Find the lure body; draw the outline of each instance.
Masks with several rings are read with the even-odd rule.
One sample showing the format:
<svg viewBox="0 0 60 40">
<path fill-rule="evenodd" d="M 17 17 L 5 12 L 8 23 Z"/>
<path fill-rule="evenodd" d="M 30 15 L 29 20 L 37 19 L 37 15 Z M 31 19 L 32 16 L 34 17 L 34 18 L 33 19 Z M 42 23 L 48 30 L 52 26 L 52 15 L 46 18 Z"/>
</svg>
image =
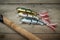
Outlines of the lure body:
<svg viewBox="0 0 60 40">
<path fill-rule="evenodd" d="M 19 12 L 18 13 L 22 12 L 28 14 L 37 16 L 36 15 L 38 14 L 36 12 L 30 9 L 18 7 L 18 8 L 15 9 Z"/>
<path fill-rule="evenodd" d="M 33 18 L 27 17 L 22 18 L 21 21 L 20 19 L 21 23 L 26 23 L 33 24 L 37 24 L 44 25 L 44 23 L 40 20 Z"/>
<path fill-rule="evenodd" d="M 18 16 L 25 17 L 32 17 L 38 19 L 40 19 L 36 16 L 32 15 L 20 12 L 18 15 Z"/>
</svg>

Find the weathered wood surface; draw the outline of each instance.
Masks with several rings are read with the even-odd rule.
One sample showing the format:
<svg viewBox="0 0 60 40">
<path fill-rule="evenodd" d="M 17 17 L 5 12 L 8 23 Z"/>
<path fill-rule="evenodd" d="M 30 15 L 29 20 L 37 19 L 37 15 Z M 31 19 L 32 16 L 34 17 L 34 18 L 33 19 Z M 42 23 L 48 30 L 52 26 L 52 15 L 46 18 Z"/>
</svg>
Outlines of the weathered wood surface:
<svg viewBox="0 0 60 40">
<path fill-rule="evenodd" d="M 18 34 L 16 33 L 4 33 L 6 34 L 3 33 L 1 34 L 0 35 L 0 40 L 28 40 Z M 48 34 L 50 33 L 46 34 L 42 33 L 44 34 L 34 34 L 39 37 L 43 40 L 60 40 L 60 34 Z"/>
<path fill-rule="evenodd" d="M 43 9 L 44 10 L 48 10 L 48 15 L 49 13 L 50 18 L 53 23 L 57 23 L 56 33 L 58 33 L 60 33 L 60 16 L 59 18 L 60 14 L 60 5 L 58 4 L 59 5 L 55 4 L 41 4 L 43 5 L 37 4 L 22 4 L 14 5 L 10 5 L 6 4 L 8 5 L 0 5 L 0 12 L 4 13 L 3 12 L 5 13 L 3 15 L 7 17 L 9 19 L 22 27 L 27 30 L 33 33 L 55 33 L 55 32 L 52 31 L 49 27 L 38 25 L 34 25 L 22 24 L 19 23 L 20 21 L 19 22 L 20 18 L 17 18 L 17 13 L 16 8 L 20 6 L 20 7 L 24 7 L 29 8 L 37 12 L 37 13 L 41 13 L 39 12 Z M 2 24 L 0 26 L 3 26 L 1 27 L 0 27 L 1 31 L 0 32 L 1 32 L 14 33 L 11 29 L 7 27 Z M 26 25 L 26 26 L 25 27 L 25 25 Z M 2 30 L 3 29 L 5 30 Z M 8 30 L 7 31 L 7 29 L 8 29 Z M 9 31 L 10 31 L 11 32 L 9 32 Z"/>
<path fill-rule="evenodd" d="M 0 4 L 0 11 L 1 13 L 5 13 L 3 15 L 10 19 L 12 21 L 19 25 L 23 28 L 29 31 L 29 32 L 32 32 L 32 33 L 38 33 L 37 35 L 39 37 L 41 36 L 42 39 L 45 39 L 46 38 L 47 39 L 53 40 L 54 39 L 55 40 L 55 37 L 56 39 L 59 39 L 60 36 L 60 34 L 50 34 L 48 35 L 48 34 L 45 34 L 43 35 L 43 34 L 39 34 L 39 33 L 60 33 L 60 17 L 59 16 L 60 16 L 60 4 L 42 4 L 41 6 L 40 4 L 17 4 L 16 6 L 15 4 Z M 41 26 L 41 25 L 28 25 L 28 24 L 19 24 L 19 18 L 17 18 L 16 14 L 17 15 L 16 8 L 20 6 L 20 7 L 26 7 L 26 8 L 29 8 L 39 13 L 42 10 L 44 9 L 44 10 L 48 10 L 49 13 L 49 16 L 50 16 L 51 20 L 53 23 L 57 23 L 57 28 L 56 28 L 56 32 L 53 32 L 49 27 L 46 27 L 46 26 Z M 7 40 L 9 40 L 10 37 L 15 37 L 15 36 L 12 36 L 14 34 L 14 35 L 18 35 L 18 34 L 14 34 L 14 33 L 17 33 L 8 27 L 7 27 L 7 25 L 4 25 L 4 24 L 0 23 L 0 33 L 13 33 L 13 34 L 3 34 L 7 36 L 6 38 L 7 38 Z M 16 40 L 20 40 L 20 37 L 16 38 Z M 13 39 L 15 39 L 15 38 L 11 38 L 11 40 Z M 21 38 L 22 40 L 24 40 L 23 38 Z M 7 38 L 9 36 L 9 38 Z M 41 35 L 39 36 L 39 35 Z M 52 35 L 50 36 L 50 35 Z M 48 37 L 50 37 L 48 38 Z M 26 26 L 25 26 L 26 25 Z M 54 38 L 53 37 L 54 37 Z"/>
<path fill-rule="evenodd" d="M 0 0 L 0 3 L 60 3 L 60 0 Z"/>
</svg>

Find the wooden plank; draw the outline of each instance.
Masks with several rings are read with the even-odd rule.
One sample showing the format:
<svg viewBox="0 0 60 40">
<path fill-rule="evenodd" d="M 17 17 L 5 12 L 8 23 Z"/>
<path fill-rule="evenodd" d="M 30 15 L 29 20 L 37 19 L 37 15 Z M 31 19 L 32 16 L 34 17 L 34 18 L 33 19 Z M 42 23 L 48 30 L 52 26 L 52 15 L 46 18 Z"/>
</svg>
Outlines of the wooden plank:
<svg viewBox="0 0 60 40">
<path fill-rule="evenodd" d="M 0 40 L 27 40 L 25 38 L 18 34 L 10 34 L 6 33 L 8 34 L 0 34 Z"/>
<path fill-rule="evenodd" d="M 0 3 L 60 3 L 60 0 L 0 0 Z"/>
<path fill-rule="evenodd" d="M 60 40 L 60 34 L 56 34 L 52 33 L 53 34 L 47 33 L 48 34 L 44 33 L 39 33 L 41 34 L 35 34 L 35 35 L 44 40 Z M 12 40 L 27 40 L 18 34 L 16 33 L 2 33 L 4 34 L 0 34 L 0 36 L 5 36 L 2 38 L 0 37 L 0 39 L 6 40 L 4 39 L 9 40 L 7 39 Z"/>
</svg>

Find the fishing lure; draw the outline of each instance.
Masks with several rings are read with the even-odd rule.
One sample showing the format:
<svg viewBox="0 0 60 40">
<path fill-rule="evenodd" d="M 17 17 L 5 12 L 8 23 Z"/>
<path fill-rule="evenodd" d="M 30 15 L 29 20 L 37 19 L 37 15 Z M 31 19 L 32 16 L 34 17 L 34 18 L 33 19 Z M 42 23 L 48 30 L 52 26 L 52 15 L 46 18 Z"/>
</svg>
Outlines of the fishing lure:
<svg viewBox="0 0 60 40">
<path fill-rule="evenodd" d="M 18 16 L 25 17 L 30 17 L 38 19 L 40 19 L 36 16 L 32 15 L 20 12 L 18 15 Z"/>
<path fill-rule="evenodd" d="M 18 12 L 19 14 L 21 12 L 32 15 L 36 15 L 38 14 L 30 9 L 18 7 L 16 9 Z"/>
<path fill-rule="evenodd" d="M 20 19 L 20 23 L 24 23 L 35 24 L 45 25 L 43 21 L 42 23 L 42 21 L 35 18 L 25 17 L 24 17 Z"/>
</svg>

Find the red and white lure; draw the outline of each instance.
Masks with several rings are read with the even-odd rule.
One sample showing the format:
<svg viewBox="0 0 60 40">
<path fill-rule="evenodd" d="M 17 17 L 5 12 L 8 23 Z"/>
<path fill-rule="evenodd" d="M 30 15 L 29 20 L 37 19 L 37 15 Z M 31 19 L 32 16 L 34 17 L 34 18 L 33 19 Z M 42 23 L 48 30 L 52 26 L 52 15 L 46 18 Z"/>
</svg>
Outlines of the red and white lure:
<svg viewBox="0 0 60 40">
<path fill-rule="evenodd" d="M 48 12 L 46 10 L 45 12 L 41 12 L 39 15 L 44 23 L 54 31 L 55 31 L 56 25 L 57 24 L 52 24 L 49 18 Z"/>
</svg>

